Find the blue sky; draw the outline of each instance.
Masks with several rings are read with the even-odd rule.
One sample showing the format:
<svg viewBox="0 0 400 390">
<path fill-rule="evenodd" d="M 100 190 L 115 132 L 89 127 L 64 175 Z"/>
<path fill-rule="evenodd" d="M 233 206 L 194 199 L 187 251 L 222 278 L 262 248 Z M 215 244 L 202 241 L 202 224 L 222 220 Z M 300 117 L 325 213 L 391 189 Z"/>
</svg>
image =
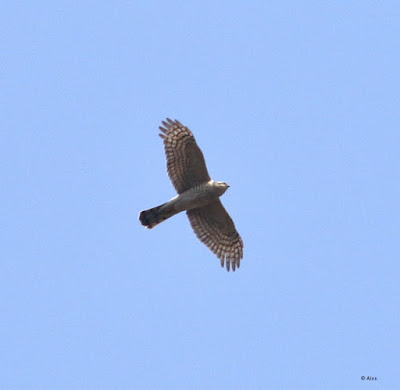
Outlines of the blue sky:
<svg viewBox="0 0 400 390">
<path fill-rule="evenodd" d="M 0 67 L 1 96 L 1 223 L 0 350 L 0 389 L 367 389 L 399 389 L 400 271 L 399 165 L 400 130 L 399 97 L 400 7 L 397 1 L 300 2 L 88 1 L 28 2 L 4 1 L 0 7 L 2 60 Z M 159 204 L 176 195 L 166 174 L 164 153 L 157 126 L 168 116 L 189 125 L 203 151 L 212 177 L 231 184 L 222 199 L 246 245 L 240 271 L 227 273 L 211 252 L 195 238 L 184 213 L 148 231 L 137 220 L 139 211 Z M 378 377 L 374 384 L 361 380 L 361 376 Z"/>
</svg>

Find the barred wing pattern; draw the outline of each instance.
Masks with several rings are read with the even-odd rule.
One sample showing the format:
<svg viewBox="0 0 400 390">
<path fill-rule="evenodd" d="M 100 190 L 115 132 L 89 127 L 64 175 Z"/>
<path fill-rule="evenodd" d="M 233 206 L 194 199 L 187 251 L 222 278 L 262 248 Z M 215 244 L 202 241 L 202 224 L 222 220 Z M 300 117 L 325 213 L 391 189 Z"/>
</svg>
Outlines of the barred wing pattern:
<svg viewBox="0 0 400 390">
<path fill-rule="evenodd" d="M 176 120 L 174 121 L 168 118 L 167 121 L 162 122 L 164 127 L 158 127 L 162 132 L 159 136 L 163 139 L 167 162 L 167 171 L 170 179 L 177 192 L 179 194 L 195 186 L 209 181 L 210 177 L 207 170 L 203 154 L 201 150 L 198 146 L 192 133 L 188 128 Z"/>
<path fill-rule="evenodd" d="M 219 199 L 218 200 L 206 206 L 199 208 L 186 211 L 193 230 L 197 237 L 220 259 L 222 268 L 226 263 L 226 268 L 229 272 L 231 265 L 233 271 L 240 266 L 240 261 L 243 257 L 243 242 L 240 236 L 236 230 L 232 220 Z"/>
</svg>

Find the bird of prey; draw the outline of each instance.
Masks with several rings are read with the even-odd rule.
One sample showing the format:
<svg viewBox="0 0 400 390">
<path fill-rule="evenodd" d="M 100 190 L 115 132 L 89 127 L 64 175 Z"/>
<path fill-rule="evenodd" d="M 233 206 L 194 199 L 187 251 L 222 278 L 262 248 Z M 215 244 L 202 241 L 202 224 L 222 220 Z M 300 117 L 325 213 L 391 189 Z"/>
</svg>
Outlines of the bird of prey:
<svg viewBox="0 0 400 390">
<path fill-rule="evenodd" d="M 167 171 L 170 179 L 178 194 L 178 195 L 162 205 L 140 212 L 139 220 L 146 228 L 150 229 L 179 212 L 186 211 L 188 217 L 193 230 L 196 235 L 220 260 L 222 268 L 226 265 L 227 270 L 240 268 L 240 261 L 243 257 L 243 241 L 238 233 L 232 220 L 220 201 L 219 197 L 224 194 L 229 186 L 224 182 L 213 181 L 209 176 L 202 151 L 198 146 L 191 131 L 177 120 L 168 119 L 159 128 L 162 132 L 159 136 L 163 139 L 167 162 Z"/>
</svg>

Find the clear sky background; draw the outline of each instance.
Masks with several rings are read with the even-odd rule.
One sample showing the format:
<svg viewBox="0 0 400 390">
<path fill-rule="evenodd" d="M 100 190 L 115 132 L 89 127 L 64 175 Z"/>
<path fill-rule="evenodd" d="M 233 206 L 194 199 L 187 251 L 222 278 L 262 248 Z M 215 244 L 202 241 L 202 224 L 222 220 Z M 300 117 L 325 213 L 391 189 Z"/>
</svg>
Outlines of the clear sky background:
<svg viewBox="0 0 400 390">
<path fill-rule="evenodd" d="M 3 1 L 0 7 L 1 37 L 1 136 L 0 389 L 400 389 L 400 264 L 399 168 L 400 164 L 400 6 L 398 1 L 121 1 Z M 211 177 L 231 184 L 222 199 L 245 243 L 243 265 L 234 273 L 221 269 L 218 259 L 196 239 L 183 213 L 148 232 L 137 220 L 139 211 L 159 204 L 176 195 L 166 173 L 162 142 L 157 128 L 165 117 L 177 118 L 192 130 L 205 155 Z M 374 383 L 361 380 L 361 376 L 378 377 Z"/>
</svg>

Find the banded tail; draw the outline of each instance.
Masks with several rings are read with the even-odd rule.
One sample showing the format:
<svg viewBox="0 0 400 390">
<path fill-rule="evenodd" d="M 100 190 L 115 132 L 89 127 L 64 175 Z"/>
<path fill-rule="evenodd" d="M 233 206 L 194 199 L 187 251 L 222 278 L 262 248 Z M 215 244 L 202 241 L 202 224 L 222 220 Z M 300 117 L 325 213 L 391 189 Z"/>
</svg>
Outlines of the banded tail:
<svg viewBox="0 0 400 390">
<path fill-rule="evenodd" d="M 168 207 L 167 202 L 159 206 L 146 210 L 140 212 L 139 219 L 142 225 L 149 229 L 150 229 L 167 219 L 171 217 L 177 213 L 170 207 Z"/>
</svg>

